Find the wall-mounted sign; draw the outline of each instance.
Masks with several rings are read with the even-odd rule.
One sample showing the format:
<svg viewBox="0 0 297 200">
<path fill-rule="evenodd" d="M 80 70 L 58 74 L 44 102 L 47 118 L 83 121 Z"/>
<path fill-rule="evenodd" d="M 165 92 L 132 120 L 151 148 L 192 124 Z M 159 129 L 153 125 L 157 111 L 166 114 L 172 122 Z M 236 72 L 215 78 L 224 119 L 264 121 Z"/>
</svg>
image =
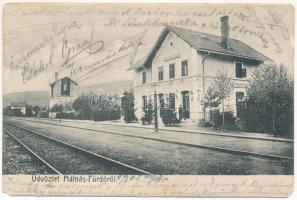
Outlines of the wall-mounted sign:
<svg viewBox="0 0 297 200">
<path fill-rule="evenodd" d="M 164 59 L 165 62 L 175 59 L 180 58 L 180 53 L 176 54 L 175 54 Z"/>
</svg>

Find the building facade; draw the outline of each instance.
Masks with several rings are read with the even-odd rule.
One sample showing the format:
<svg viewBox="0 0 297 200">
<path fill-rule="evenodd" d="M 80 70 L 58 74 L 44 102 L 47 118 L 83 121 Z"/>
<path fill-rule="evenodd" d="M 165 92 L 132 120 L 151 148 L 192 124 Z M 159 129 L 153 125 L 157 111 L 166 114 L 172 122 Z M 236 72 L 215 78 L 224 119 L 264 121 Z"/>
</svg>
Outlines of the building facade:
<svg viewBox="0 0 297 200">
<path fill-rule="evenodd" d="M 256 68 L 265 61 L 270 59 L 240 41 L 229 38 L 229 21 L 228 16 L 221 17 L 221 36 L 212 35 L 186 29 L 170 26 L 166 26 L 156 42 L 150 53 L 141 61 L 131 68 L 135 71 L 135 86 L 134 90 L 135 96 L 136 114 L 138 118 L 141 114 L 142 110 L 146 107 L 149 100 L 154 100 L 154 94 L 157 94 L 160 111 L 165 104 L 176 111 L 180 106 L 183 108 L 184 118 L 194 121 L 198 121 L 204 119 L 204 112 L 201 103 L 201 99 L 205 93 L 204 93 L 211 84 L 219 71 L 226 73 L 231 77 L 233 85 L 233 90 L 228 96 L 225 101 L 225 110 L 232 111 L 237 115 L 237 103 L 245 94 L 245 87 L 249 78 Z"/>
<path fill-rule="evenodd" d="M 78 84 L 74 81 L 68 77 L 64 77 L 59 79 L 57 73 L 55 76 L 55 80 L 51 83 L 50 84 L 50 95 L 49 108 L 52 108 L 55 104 L 62 105 L 63 105 L 74 100 L 76 97 L 76 96 L 73 91 Z"/>
</svg>

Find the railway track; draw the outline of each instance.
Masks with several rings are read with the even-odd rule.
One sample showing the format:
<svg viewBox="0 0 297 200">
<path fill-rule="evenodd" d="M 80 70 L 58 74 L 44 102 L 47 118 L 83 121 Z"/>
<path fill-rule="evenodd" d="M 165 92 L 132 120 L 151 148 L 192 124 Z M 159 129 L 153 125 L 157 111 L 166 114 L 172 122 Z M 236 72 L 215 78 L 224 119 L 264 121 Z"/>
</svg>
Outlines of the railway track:
<svg viewBox="0 0 297 200">
<path fill-rule="evenodd" d="M 38 122 L 30 120 L 23 120 L 25 121 L 29 121 L 35 123 L 41 123 L 51 125 L 59 126 L 77 129 L 90 131 L 99 132 L 115 135 L 118 135 L 126 137 L 143 139 L 145 140 L 149 140 L 173 144 L 186 146 L 203 149 L 215 151 L 222 152 L 239 155 L 255 156 L 257 157 L 269 159 L 284 160 L 293 161 L 294 158 L 292 157 L 283 156 L 267 154 L 251 152 L 249 151 L 245 151 L 218 147 L 205 145 L 184 143 L 172 140 L 168 140 L 143 136 L 135 135 L 131 135 L 124 133 L 112 131 L 102 130 L 96 130 L 88 128 L 85 128 L 67 125 L 59 124 L 44 122 Z M 10 123 L 6 122 L 4 122 L 13 125 L 15 125 Z"/>
<path fill-rule="evenodd" d="M 42 163 L 49 168 L 56 174 L 140 174 L 138 175 L 150 174 L 149 172 L 142 170 L 132 166 L 109 158 L 63 141 L 53 138 L 32 130 L 13 124 L 4 123 L 8 129 L 4 128 L 3 131 L 7 134 L 11 136 L 14 140 L 22 146 L 32 155 L 36 158 Z"/>
<path fill-rule="evenodd" d="M 56 172 L 46 165 L 29 151 L 28 148 L 25 148 L 24 145 L 20 145 L 20 142 L 10 135 L 4 132 L 3 133 L 3 146 L 2 171 L 3 175 L 27 174 L 54 174 L 58 173 Z"/>
<path fill-rule="evenodd" d="M 214 133 L 205 132 L 201 132 L 186 130 L 187 131 L 182 131 L 190 134 L 194 134 L 207 135 L 221 137 L 237 138 L 250 139 L 258 140 L 271 141 L 281 142 L 288 143 L 293 143 L 293 140 L 291 139 L 277 138 L 269 138 L 253 136 L 233 135 L 221 133 L 220 134 Z M 51 123 L 47 121 L 41 121 L 41 119 L 37 121 L 32 119 L 24 119 L 22 118 L 21 120 L 35 123 L 39 123 L 53 125 L 58 125 L 68 127 L 77 128 L 81 128 L 79 127 L 72 126 L 57 124 L 58 123 L 54 123 L 58 121 L 52 118 L 53 123 Z M 121 124 L 114 124 L 100 123 L 100 125 L 107 126 L 116 126 L 126 128 L 124 127 L 129 127 L 129 126 Z M 135 126 L 132 128 L 143 129 L 149 129 L 153 130 L 154 128 L 142 126 Z M 159 130 L 171 131 L 176 132 L 180 132 L 180 130 L 172 129 L 168 130 L 170 129 L 159 128 Z M 13 117 L 11 118 L 20 119 L 17 117 Z M 77 121 L 72 121 L 75 122 Z"/>
</svg>

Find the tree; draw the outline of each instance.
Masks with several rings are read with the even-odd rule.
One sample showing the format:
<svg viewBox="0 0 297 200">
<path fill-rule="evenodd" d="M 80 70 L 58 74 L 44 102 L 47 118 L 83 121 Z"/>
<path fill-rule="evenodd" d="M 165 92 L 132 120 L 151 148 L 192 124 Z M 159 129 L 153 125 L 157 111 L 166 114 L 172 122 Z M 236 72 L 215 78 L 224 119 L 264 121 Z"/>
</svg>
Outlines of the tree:
<svg viewBox="0 0 297 200">
<path fill-rule="evenodd" d="M 69 111 L 73 111 L 72 103 L 73 104 L 70 100 L 69 102 L 64 103 L 63 107 L 64 107 L 65 110 Z"/>
<path fill-rule="evenodd" d="M 214 78 L 213 86 L 214 94 L 217 95 L 218 100 L 217 101 L 221 103 L 222 107 L 222 131 L 224 131 L 225 122 L 225 118 L 224 111 L 225 113 L 224 106 L 224 101 L 226 97 L 231 91 L 233 87 L 231 80 L 231 78 L 227 75 L 229 74 L 219 71 L 218 72 L 215 79 Z"/>
<path fill-rule="evenodd" d="M 118 102 L 120 98 L 116 95 L 111 96 L 106 94 L 98 95 L 91 93 L 84 94 L 84 93 L 74 100 L 72 104 L 72 108 L 77 112 L 78 112 L 78 116 L 82 119 L 86 119 L 98 121 L 111 120 L 115 120 L 120 118 L 121 111 L 120 110 L 120 106 Z"/>
<path fill-rule="evenodd" d="M 72 108 L 76 111 L 80 111 L 82 107 L 82 99 L 80 95 L 79 97 L 75 99 L 72 103 Z"/>
<path fill-rule="evenodd" d="M 37 115 L 41 109 L 39 106 L 34 106 L 33 109 L 34 115 L 37 116 Z"/>
<path fill-rule="evenodd" d="M 130 92 L 124 92 L 122 99 L 123 103 L 122 101 L 123 109 L 122 107 L 124 114 L 124 121 L 129 123 L 135 120 L 136 120 L 135 112 L 134 105 L 135 107 L 134 98 L 134 94 Z"/>
<path fill-rule="evenodd" d="M 208 107 L 217 107 L 220 103 L 221 101 L 220 96 L 218 92 L 214 87 L 215 86 L 209 86 L 207 90 L 204 94 L 204 95 L 201 100 L 201 104 L 204 109 Z"/>
<path fill-rule="evenodd" d="M 43 108 L 37 113 L 37 117 L 40 118 L 48 118 L 49 117 L 48 112 L 46 108 Z"/>
<path fill-rule="evenodd" d="M 12 113 L 11 106 L 8 106 L 3 109 L 3 114 L 4 116 L 8 116 L 12 115 Z"/>
<path fill-rule="evenodd" d="M 96 99 L 92 97 L 94 97 L 95 96 L 90 93 L 82 93 L 81 95 L 72 102 L 72 107 L 75 111 L 79 112 L 79 116 L 80 115 L 82 120 L 86 119 L 90 119 L 91 112 L 93 108 L 92 109 L 91 103 L 93 99 Z"/>
<path fill-rule="evenodd" d="M 200 100 L 203 109 L 204 115 L 204 124 L 206 125 L 212 122 L 214 122 L 214 117 L 216 113 L 217 112 L 213 109 L 216 108 L 219 106 L 221 100 L 219 96 L 218 92 L 213 86 L 209 86 L 206 91 L 203 95 L 201 101 Z M 206 113 L 208 109 L 209 113 L 209 118 L 206 117 Z M 216 130 L 215 123 L 212 123 L 213 129 Z M 209 120 L 206 120 L 207 119 Z"/>
<path fill-rule="evenodd" d="M 253 74 L 246 89 L 247 94 L 247 98 L 245 104 L 245 114 L 243 118 L 250 129 L 253 125 L 261 130 L 265 130 L 272 131 L 275 137 L 279 132 L 292 132 L 293 128 L 293 89 L 293 81 L 288 74 L 285 66 L 281 65 L 278 66 L 274 64 L 269 65 L 263 65 L 256 70 Z M 263 126 L 260 129 L 259 126 Z"/>
<path fill-rule="evenodd" d="M 104 95 L 93 95 L 91 99 L 91 112 L 92 116 L 95 121 L 111 120 L 115 120 L 120 118 L 120 106 L 118 102 L 118 97 L 115 95 L 112 96 L 103 94 Z"/>
<path fill-rule="evenodd" d="M 33 116 L 33 112 L 31 111 L 33 111 L 33 107 L 30 105 L 26 105 L 25 114 L 25 116 L 29 116 L 27 117 Z"/>
<path fill-rule="evenodd" d="M 52 112 L 62 112 L 63 110 L 63 105 L 59 104 L 55 104 L 50 110 Z"/>
</svg>

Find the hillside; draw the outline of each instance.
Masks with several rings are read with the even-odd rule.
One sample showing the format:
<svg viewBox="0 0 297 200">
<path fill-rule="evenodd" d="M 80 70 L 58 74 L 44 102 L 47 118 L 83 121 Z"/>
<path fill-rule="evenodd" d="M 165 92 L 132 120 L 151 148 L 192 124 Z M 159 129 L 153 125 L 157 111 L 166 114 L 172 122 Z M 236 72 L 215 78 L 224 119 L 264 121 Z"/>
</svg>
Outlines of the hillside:
<svg viewBox="0 0 297 200">
<path fill-rule="evenodd" d="M 50 95 L 48 91 L 27 91 L 25 92 L 21 92 L 5 94 L 3 96 L 3 107 L 9 106 L 12 101 L 16 102 L 20 102 L 24 100 L 29 104 L 34 106 L 36 105 L 40 107 L 47 107 L 50 98 L 49 94 Z M 116 94 L 120 95 L 121 94 L 126 90 L 127 90 L 131 87 L 133 82 L 131 81 L 117 81 L 115 82 L 104 83 L 93 85 L 84 86 L 80 86 L 72 93 L 76 96 L 77 96 L 84 92 L 91 92 L 99 94 L 112 94 L 110 95 Z"/>
<path fill-rule="evenodd" d="M 121 94 L 126 90 L 130 90 L 128 89 L 133 86 L 133 82 L 131 81 L 113 81 L 115 82 L 102 83 L 93 85 L 83 86 L 77 86 L 79 87 L 75 89 L 75 95 L 79 95 L 85 92 L 85 93 L 90 92 L 98 94 L 109 94 L 111 95 L 116 94 L 120 95 Z"/>
<path fill-rule="evenodd" d="M 48 106 L 49 98 L 49 92 L 47 91 L 28 91 L 24 92 L 21 92 L 5 94 L 3 96 L 3 107 L 9 106 L 12 101 L 16 102 L 20 102 L 24 100 L 29 104 L 34 106 L 36 105 L 40 107 L 46 107 Z"/>
</svg>

